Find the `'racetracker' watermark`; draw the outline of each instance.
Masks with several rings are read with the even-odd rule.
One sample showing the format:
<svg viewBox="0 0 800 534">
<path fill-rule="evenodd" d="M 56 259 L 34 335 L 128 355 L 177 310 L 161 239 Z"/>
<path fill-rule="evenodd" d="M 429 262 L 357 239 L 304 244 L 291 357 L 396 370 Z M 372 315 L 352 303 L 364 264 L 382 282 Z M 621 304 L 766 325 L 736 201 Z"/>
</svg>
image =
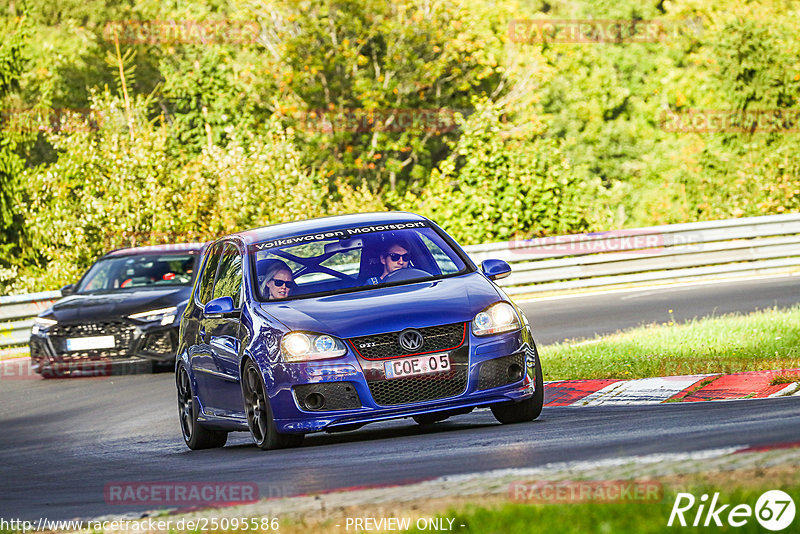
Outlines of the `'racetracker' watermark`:
<svg viewBox="0 0 800 534">
<path fill-rule="evenodd" d="M 119 362 L 115 363 L 108 360 L 79 360 L 75 361 L 49 362 L 38 373 L 32 366 L 32 359 L 21 357 L 0 362 L 0 381 L 21 380 L 84 378 L 102 379 L 117 375 L 144 374 L 152 372 L 152 363 L 148 360 Z"/>
<path fill-rule="evenodd" d="M 509 27 L 509 37 L 512 42 L 527 44 L 552 43 L 597 44 L 632 43 L 654 43 L 674 39 L 683 32 L 691 31 L 696 34 L 701 27 L 698 20 L 680 20 L 676 21 L 656 20 L 602 19 L 517 19 L 511 21 Z"/>
<path fill-rule="evenodd" d="M 23 133 L 37 133 L 41 132 L 48 133 L 89 132 L 98 130 L 102 124 L 102 118 L 93 110 L 86 108 L 60 108 L 52 109 L 13 108 L 0 111 L 0 131 Z"/>
<path fill-rule="evenodd" d="M 511 500 L 538 503 L 560 503 L 594 501 L 605 502 L 630 501 L 641 502 L 660 502 L 663 494 L 662 486 L 658 481 L 644 480 L 587 480 L 585 481 L 556 481 L 512 482 L 509 487 L 509 496 Z"/>
<path fill-rule="evenodd" d="M 258 485 L 254 482 L 112 482 L 105 485 L 104 492 L 105 502 L 110 505 L 184 506 L 207 506 L 229 504 L 239 504 L 256 502 L 260 498 Z M 291 494 L 291 490 L 285 487 L 271 488 L 269 497 L 284 497 Z"/>
<path fill-rule="evenodd" d="M 251 44 L 255 43 L 260 32 L 259 26 L 256 22 L 225 20 L 207 21 L 185 20 L 129 20 L 125 21 L 111 21 L 104 26 L 103 37 L 111 43 L 116 39 L 123 44 L 172 45 L 187 44 Z"/>
<path fill-rule="evenodd" d="M 724 504 L 720 498 L 720 492 L 715 492 L 712 497 L 704 493 L 698 499 L 692 493 L 678 493 L 674 503 L 667 523 L 668 527 L 678 526 L 707 527 L 712 526 L 721 527 L 726 526 L 741 527 L 748 523 L 754 515 L 757 522 L 764 528 L 771 531 L 779 531 L 788 528 L 794 520 L 796 513 L 795 504 L 791 496 L 780 490 L 771 490 L 762 494 L 753 507 L 747 504 Z"/>
<path fill-rule="evenodd" d="M 800 130 L 800 110 L 794 109 L 736 110 L 713 110 L 688 109 L 679 111 L 663 111 L 659 119 L 660 128 L 668 132 L 697 133 L 763 133 L 767 132 L 796 133 Z"/>
<path fill-rule="evenodd" d="M 384 108 L 380 109 L 349 108 L 338 110 L 313 110 L 295 115 L 301 130 L 309 132 L 330 134 L 343 132 L 356 133 L 382 132 L 387 133 L 415 132 L 440 134 L 454 131 L 458 126 L 455 120 L 455 113 L 459 112 L 466 116 L 471 110 L 441 108 L 419 109 L 409 108 L 403 109 Z"/>
<path fill-rule="evenodd" d="M 657 254 L 667 247 L 677 246 L 688 247 L 694 250 L 700 250 L 703 245 L 699 241 L 702 235 L 689 233 L 677 233 L 667 234 L 656 231 L 644 229 L 623 229 L 610 231 L 579 234 L 543 237 L 530 239 L 512 240 L 508 242 L 509 249 L 512 253 L 545 255 L 550 256 L 592 254 L 613 252 L 635 254 Z"/>
</svg>

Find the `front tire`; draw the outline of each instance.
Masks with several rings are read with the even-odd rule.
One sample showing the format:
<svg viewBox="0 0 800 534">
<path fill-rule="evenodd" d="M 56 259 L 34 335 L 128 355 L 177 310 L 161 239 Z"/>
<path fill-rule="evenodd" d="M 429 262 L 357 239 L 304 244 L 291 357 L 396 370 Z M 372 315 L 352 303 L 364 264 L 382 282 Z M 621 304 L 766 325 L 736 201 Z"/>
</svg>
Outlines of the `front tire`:
<svg viewBox="0 0 800 534">
<path fill-rule="evenodd" d="M 503 403 L 491 406 L 492 413 L 499 422 L 503 424 L 510 424 L 533 421 L 540 415 L 543 407 L 544 388 L 543 381 L 543 375 L 538 354 L 535 345 L 533 345 L 535 366 L 535 391 L 533 395 L 527 399 L 517 402 Z"/>
<path fill-rule="evenodd" d="M 204 427 L 198 422 L 199 407 L 191 387 L 191 381 L 183 364 L 180 364 L 176 376 L 178 399 L 178 410 L 183 438 L 189 448 L 194 450 L 223 447 L 227 441 L 228 432 L 212 430 Z"/>
<path fill-rule="evenodd" d="M 245 364 L 242 375 L 242 385 L 248 424 L 252 436 L 256 444 L 263 450 L 271 450 L 299 446 L 304 438 L 304 434 L 287 434 L 278 432 L 262 378 L 257 366 L 249 359 Z"/>
</svg>

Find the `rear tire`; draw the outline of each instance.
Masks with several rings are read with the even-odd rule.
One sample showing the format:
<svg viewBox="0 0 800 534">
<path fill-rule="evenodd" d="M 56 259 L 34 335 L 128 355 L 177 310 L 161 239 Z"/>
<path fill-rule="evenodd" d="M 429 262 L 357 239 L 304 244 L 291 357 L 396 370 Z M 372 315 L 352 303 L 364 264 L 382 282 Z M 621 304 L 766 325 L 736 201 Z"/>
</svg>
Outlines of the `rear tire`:
<svg viewBox="0 0 800 534">
<path fill-rule="evenodd" d="M 191 381 L 183 364 L 179 364 L 176 376 L 178 395 L 178 410 L 183 438 L 189 448 L 195 450 L 223 447 L 227 441 L 228 432 L 212 430 L 202 426 L 198 421 L 199 408 L 191 387 Z"/>
<path fill-rule="evenodd" d="M 249 430 L 256 444 L 263 450 L 272 450 L 299 446 L 303 442 L 304 434 L 295 434 L 279 433 L 275 424 L 273 415 L 261 374 L 252 360 L 248 360 L 245 364 L 242 375 L 242 386 Z"/>
<path fill-rule="evenodd" d="M 534 344 L 535 378 L 535 391 L 533 395 L 527 399 L 517 402 L 503 403 L 491 406 L 492 413 L 499 422 L 503 424 L 510 424 L 533 421 L 540 415 L 543 407 L 544 386 L 543 385 L 543 375 L 539 359 L 538 352 Z"/>
</svg>

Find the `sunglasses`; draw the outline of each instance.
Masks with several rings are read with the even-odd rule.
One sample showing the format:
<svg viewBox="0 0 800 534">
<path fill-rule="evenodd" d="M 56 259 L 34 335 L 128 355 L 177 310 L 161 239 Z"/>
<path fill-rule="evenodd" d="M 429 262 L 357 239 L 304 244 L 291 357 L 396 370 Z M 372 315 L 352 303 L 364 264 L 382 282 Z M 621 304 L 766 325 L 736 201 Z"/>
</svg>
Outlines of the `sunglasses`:
<svg viewBox="0 0 800 534">
<path fill-rule="evenodd" d="M 409 253 L 402 254 L 394 253 L 389 253 L 388 256 L 392 261 L 396 262 L 400 260 L 402 258 L 404 262 L 409 262 L 411 258 L 411 254 Z"/>
<path fill-rule="evenodd" d="M 295 282 L 291 281 L 287 281 L 273 278 L 274 279 L 270 279 L 270 283 L 271 281 L 275 286 L 276 287 L 281 287 L 285 284 L 288 288 L 292 288 L 296 287 L 296 286 Z"/>
</svg>

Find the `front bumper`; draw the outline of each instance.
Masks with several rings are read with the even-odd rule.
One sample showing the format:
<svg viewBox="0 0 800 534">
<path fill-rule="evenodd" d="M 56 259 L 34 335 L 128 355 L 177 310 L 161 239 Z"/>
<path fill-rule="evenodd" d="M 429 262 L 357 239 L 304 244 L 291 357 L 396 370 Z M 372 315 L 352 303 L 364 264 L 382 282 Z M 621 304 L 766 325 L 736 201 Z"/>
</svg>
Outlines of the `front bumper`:
<svg viewBox="0 0 800 534">
<path fill-rule="evenodd" d="M 64 324 L 60 323 L 52 327 L 32 333 L 29 343 L 33 371 L 46 376 L 63 376 L 72 375 L 101 376 L 105 374 L 126 374 L 152 371 L 153 363 L 174 363 L 178 335 L 176 326 L 148 326 L 122 320 L 111 321 Z M 114 348 L 68 350 L 66 340 L 92 337 L 113 335 L 115 343 Z"/>
<path fill-rule="evenodd" d="M 490 339 L 470 337 L 468 342 L 450 352 L 454 365 L 453 384 L 436 386 L 436 378 L 420 379 L 420 385 L 414 384 L 404 390 L 419 393 L 420 388 L 438 388 L 444 396 L 413 402 L 400 403 L 393 400 L 401 398 L 378 390 L 375 385 L 392 385 L 393 380 L 371 380 L 370 373 L 376 370 L 353 353 L 353 363 L 324 364 L 320 362 L 294 365 L 303 367 L 293 371 L 291 383 L 277 384 L 271 402 L 278 431 L 292 433 L 306 433 L 355 426 L 366 423 L 430 413 L 489 406 L 496 403 L 521 401 L 532 396 L 535 390 L 535 346 L 528 328 L 516 332 L 495 336 Z M 333 406 L 341 409 L 328 409 L 324 403 L 321 407 L 308 396 L 315 393 L 331 396 Z M 459 376 L 463 371 L 463 386 Z"/>
</svg>

